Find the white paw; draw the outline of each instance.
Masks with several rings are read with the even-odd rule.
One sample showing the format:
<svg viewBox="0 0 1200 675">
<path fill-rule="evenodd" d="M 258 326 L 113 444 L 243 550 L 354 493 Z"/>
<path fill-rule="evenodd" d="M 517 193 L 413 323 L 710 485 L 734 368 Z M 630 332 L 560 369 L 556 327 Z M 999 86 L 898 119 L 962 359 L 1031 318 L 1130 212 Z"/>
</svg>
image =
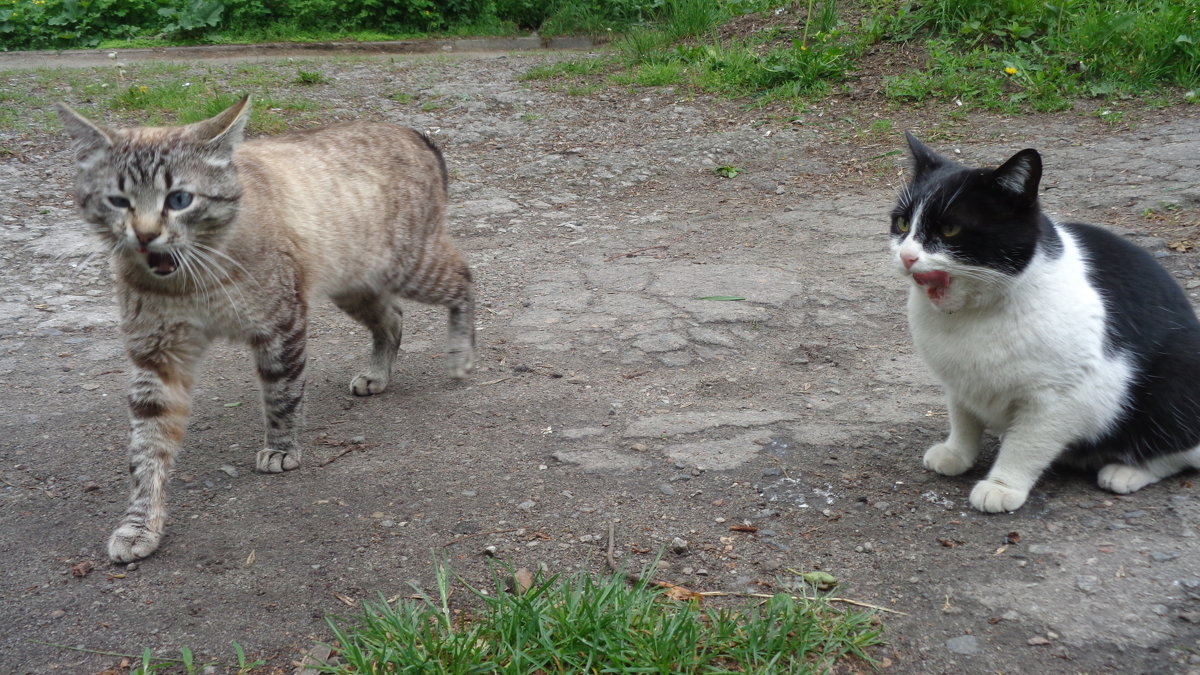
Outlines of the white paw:
<svg viewBox="0 0 1200 675">
<path fill-rule="evenodd" d="M 955 447 L 946 442 L 942 442 L 930 447 L 925 454 L 923 461 L 925 467 L 940 474 L 950 476 L 958 475 L 970 469 L 974 462 L 974 456 L 969 453 Z"/>
<path fill-rule="evenodd" d="M 1014 511 L 1024 504 L 1028 496 L 1028 490 L 1021 490 L 998 484 L 989 480 L 978 481 L 974 487 L 969 497 L 970 504 L 976 509 L 982 512 L 990 513 L 1009 512 Z"/>
<path fill-rule="evenodd" d="M 353 394 L 357 396 L 367 396 L 381 393 L 387 389 L 389 377 L 383 377 L 373 376 L 370 374 L 365 373 L 357 376 L 352 380 L 350 387 Z"/>
<path fill-rule="evenodd" d="M 157 549 L 161 538 L 161 533 L 150 532 L 144 525 L 132 523 L 121 524 L 113 533 L 108 543 L 108 554 L 111 560 L 118 563 L 126 563 L 147 557 Z"/>
<path fill-rule="evenodd" d="M 1151 473 L 1136 466 L 1115 463 L 1104 466 L 1098 474 L 1098 483 L 1100 487 L 1122 495 L 1134 492 L 1149 484 L 1157 482 L 1158 477 Z"/>
<path fill-rule="evenodd" d="M 469 349 L 462 351 L 450 351 L 445 355 L 446 361 L 446 369 L 449 376 L 455 379 L 461 379 L 467 376 L 474 368 L 474 351 Z"/>
<path fill-rule="evenodd" d="M 275 450 L 267 448 L 258 452 L 256 456 L 256 470 L 263 473 L 277 473 L 298 468 L 300 464 L 298 453 Z"/>
</svg>

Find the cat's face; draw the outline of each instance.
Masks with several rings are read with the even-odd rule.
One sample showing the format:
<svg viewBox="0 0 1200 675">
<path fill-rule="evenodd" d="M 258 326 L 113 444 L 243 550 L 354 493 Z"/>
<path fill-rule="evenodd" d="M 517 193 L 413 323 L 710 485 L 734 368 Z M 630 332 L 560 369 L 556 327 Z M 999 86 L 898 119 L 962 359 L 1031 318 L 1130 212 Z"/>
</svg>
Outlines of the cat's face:
<svg viewBox="0 0 1200 675">
<path fill-rule="evenodd" d="M 950 313 L 988 301 L 999 289 L 1026 267 L 1036 251 L 1041 215 L 1037 203 L 1037 187 L 1041 172 L 1040 156 L 1033 150 L 1023 150 L 998 169 L 970 169 L 933 153 L 914 137 L 908 136 L 914 159 L 914 175 L 891 215 L 891 247 L 895 268 L 913 282 L 938 311 Z"/>
<path fill-rule="evenodd" d="M 219 247 L 225 226 L 236 217 L 242 190 L 232 160 L 233 147 L 240 141 L 248 101 L 243 101 L 214 118 L 188 126 L 164 128 L 106 129 L 95 125 L 64 105 L 58 111 L 75 144 L 77 160 L 76 199 L 84 218 L 95 225 L 117 256 L 125 259 L 148 280 L 191 276 L 203 284 L 222 267 Z"/>
</svg>

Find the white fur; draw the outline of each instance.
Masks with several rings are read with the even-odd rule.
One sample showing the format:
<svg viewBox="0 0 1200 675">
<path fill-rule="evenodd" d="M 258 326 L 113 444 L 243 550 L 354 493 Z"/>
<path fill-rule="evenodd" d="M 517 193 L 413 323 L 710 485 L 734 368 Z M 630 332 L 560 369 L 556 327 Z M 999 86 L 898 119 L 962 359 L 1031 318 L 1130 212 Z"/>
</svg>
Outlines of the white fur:
<svg viewBox="0 0 1200 675">
<path fill-rule="evenodd" d="M 921 287 L 914 284 L 908 298 L 909 323 L 915 346 L 947 391 L 951 428 L 948 439 L 930 448 L 923 459 L 928 468 L 947 475 L 961 474 L 976 462 L 984 426 L 1003 436 L 999 455 L 988 476 L 974 487 L 969 500 L 976 509 L 987 512 L 1010 511 L 1022 506 L 1038 477 L 1072 441 L 1099 438 L 1119 419 L 1132 371 L 1128 359 L 1104 352 L 1105 310 L 1098 292 L 1088 284 L 1086 262 L 1076 241 L 1064 230 L 1055 226 L 1063 243 L 1062 255 L 1053 260 L 1039 252 L 1020 275 L 1011 276 L 958 264 L 942 253 L 925 253 L 913 237 L 922 225 L 918 220 L 905 238 L 892 244 L 896 266 L 904 274 L 941 270 L 949 274 L 952 282 L 936 306 Z M 1109 477 L 1107 487 L 1121 492 L 1138 481 L 1129 477 Z M 900 255 L 918 258 L 906 271 Z"/>
</svg>

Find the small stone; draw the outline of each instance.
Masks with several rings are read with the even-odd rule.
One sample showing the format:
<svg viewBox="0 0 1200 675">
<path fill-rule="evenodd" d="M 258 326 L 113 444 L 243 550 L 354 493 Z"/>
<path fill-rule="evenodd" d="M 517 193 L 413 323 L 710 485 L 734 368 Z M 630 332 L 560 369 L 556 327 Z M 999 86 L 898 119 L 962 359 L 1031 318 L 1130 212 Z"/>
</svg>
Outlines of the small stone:
<svg viewBox="0 0 1200 675">
<path fill-rule="evenodd" d="M 669 547 L 672 552 L 681 555 L 687 553 L 689 550 L 689 542 L 679 537 L 675 537 L 670 542 Z"/>
<path fill-rule="evenodd" d="M 1166 562 L 1174 559 L 1180 557 L 1180 552 L 1151 552 L 1148 557 L 1155 562 Z"/>
<path fill-rule="evenodd" d="M 1195 612 L 1185 612 L 1179 614 L 1179 618 L 1184 621 L 1191 623 L 1200 624 L 1200 611 Z"/>
<path fill-rule="evenodd" d="M 97 491 L 100 489 L 100 485 L 96 483 L 92 482 L 88 482 L 83 484 L 82 489 L 83 493 Z"/>
<path fill-rule="evenodd" d="M 673 487 L 668 484 L 661 484 L 657 489 L 663 494 L 669 496 L 674 495 L 675 492 Z"/>
<path fill-rule="evenodd" d="M 131 572 L 135 571 L 139 568 L 139 564 L 136 562 L 132 562 L 127 564 L 125 568 L 126 572 Z"/>
<path fill-rule="evenodd" d="M 479 493 L 475 490 L 463 490 L 460 494 L 465 497 L 476 497 Z"/>
<path fill-rule="evenodd" d="M 979 653 L 981 647 L 978 638 L 972 635 L 964 635 L 947 640 L 945 644 L 946 648 L 953 653 L 963 655 L 973 655 Z"/>
<path fill-rule="evenodd" d="M 1164 616 L 1168 614 L 1170 610 L 1166 605 L 1160 604 L 1156 604 L 1151 606 L 1151 611 L 1155 614 L 1159 616 Z"/>
<path fill-rule="evenodd" d="M 358 435 L 360 436 L 355 436 L 350 439 L 351 444 L 365 444 L 366 440 L 365 436 Z"/>
<path fill-rule="evenodd" d="M 497 547 L 494 545 L 488 545 L 482 550 L 482 554 L 488 557 L 493 558 L 497 556 Z"/>
<path fill-rule="evenodd" d="M 220 466 L 219 470 L 231 477 L 236 478 L 239 474 L 238 470 L 234 466 L 227 464 Z"/>
<path fill-rule="evenodd" d="M 725 523 L 727 519 L 723 517 L 714 517 L 714 522 L 721 524 Z"/>
<path fill-rule="evenodd" d="M 783 561 L 778 558 L 770 558 L 760 563 L 760 567 L 763 571 L 770 572 L 776 571 L 783 567 Z"/>
<path fill-rule="evenodd" d="M 1101 590 L 1101 586 L 1098 577 L 1091 575 L 1081 575 L 1076 577 L 1076 587 L 1081 591 L 1088 594 L 1095 594 Z"/>
<path fill-rule="evenodd" d="M 782 469 L 778 467 L 774 467 L 763 470 L 761 475 L 764 477 L 776 477 L 782 475 Z"/>
<path fill-rule="evenodd" d="M 379 525 L 384 528 L 390 528 L 396 526 L 396 521 L 389 519 L 384 519 L 380 521 Z"/>
<path fill-rule="evenodd" d="M 526 512 L 530 511 L 536 507 L 536 502 L 532 500 L 526 500 L 517 505 L 518 509 Z"/>
<path fill-rule="evenodd" d="M 61 609 L 55 609 L 50 614 L 50 618 L 55 619 L 60 618 L 66 614 L 66 611 Z"/>
<path fill-rule="evenodd" d="M 1027 644 L 1034 646 L 1039 646 L 1052 644 L 1050 640 L 1044 637 L 1040 636 L 1035 636 L 1027 639 Z"/>
<path fill-rule="evenodd" d="M 1128 519 L 1133 519 L 1140 518 L 1144 517 L 1148 515 L 1146 511 L 1142 510 L 1135 510 L 1123 513 L 1121 517 Z"/>
<path fill-rule="evenodd" d="M 648 448 L 647 444 L 641 443 L 635 443 L 630 446 L 630 450 L 637 452 L 645 452 Z"/>
</svg>

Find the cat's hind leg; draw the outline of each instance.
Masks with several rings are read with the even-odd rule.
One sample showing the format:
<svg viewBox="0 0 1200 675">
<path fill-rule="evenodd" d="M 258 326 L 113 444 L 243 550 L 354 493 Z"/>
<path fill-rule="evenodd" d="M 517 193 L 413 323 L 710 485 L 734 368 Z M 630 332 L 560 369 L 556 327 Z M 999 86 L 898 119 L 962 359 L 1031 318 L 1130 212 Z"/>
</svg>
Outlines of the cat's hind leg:
<svg viewBox="0 0 1200 675">
<path fill-rule="evenodd" d="M 307 329 L 306 314 L 303 303 L 298 302 L 287 316 L 279 317 L 272 330 L 254 337 L 251 341 L 261 388 L 264 419 L 266 429 L 264 448 L 256 455 L 256 470 L 265 473 L 278 473 L 300 467 L 301 449 L 296 440 L 297 421 L 301 412 L 305 381 Z"/>
<path fill-rule="evenodd" d="M 1200 468 L 1200 448 L 1193 449 L 1156 458 L 1143 463 L 1134 465 L 1118 463 L 1108 464 L 1101 469 L 1098 475 L 1098 483 L 1100 487 L 1119 494 L 1128 494 L 1189 468 Z"/>
<path fill-rule="evenodd" d="M 464 258 L 448 239 L 445 239 L 426 253 L 425 257 L 405 282 L 399 292 L 406 297 L 425 303 L 445 306 L 448 311 L 448 338 L 445 358 L 447 374 L 455 378 L 463 378 L 474 369 L 475 353 L 475 298 L 471 271 Z"/>
<path fill-rule="evenodd" d="M 384 294 L 364 295 L 343 295 L 333 297 L 335 304 L 355 320 L 369 329 L 372 335 L 372 352 L 367 369 L 353 377 L 350 386 L 352 393 L 358 396 L 366 396 L 382 393 L 388 387 L 394 362 L 402 340 L 403 326 L 403 312 L 399 299 L 386 292 Z"/>
<path fill-rule="evenodd" d="M 976 416 L 952 399 L 948 402 L 950 425 L 950 433 L 946 440 L 930 447 L 924 455 L 923 463 L 926 468 L 947 476 L 959 475 L 973 466 L 980 451 L 984 425 Z"/>
</svg>

